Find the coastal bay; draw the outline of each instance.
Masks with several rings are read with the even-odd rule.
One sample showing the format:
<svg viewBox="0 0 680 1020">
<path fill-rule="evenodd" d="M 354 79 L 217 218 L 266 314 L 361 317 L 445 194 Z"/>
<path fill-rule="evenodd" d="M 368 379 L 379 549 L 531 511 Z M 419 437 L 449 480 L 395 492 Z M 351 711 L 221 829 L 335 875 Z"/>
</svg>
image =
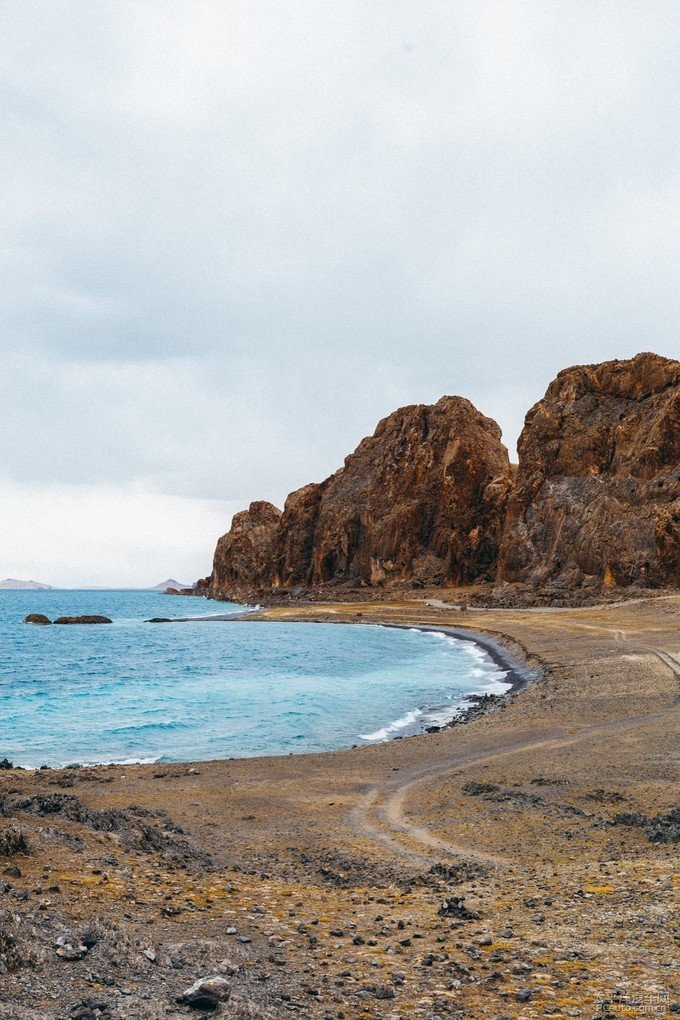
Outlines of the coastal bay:
<svg viewBox="0 0 680 1020">
<path fill-rule="evenodd" d="M 61 1016 L 52 996 L 74 1005 L 98 997 L 114 1017 L 185 1017 L 191 1008 L 174 1000 L 198 977 L 225 973 L 232 987 L 228 1016 L 368 1017 L 595 1015 L 605 1000 L 631 1008 L 677 1002 L 666 923 L 677 895 L 674 872 L 677 832 L 678 632 L 680 596 L 671 595 L 579 609 L 497 610 L 474 615 L 474 632 L 504 646 L 538 675 L 536 680 L 479 719 L 429 734 L 323 754 L 178 764 L 2 773 L 2 811 L 24 835 L 31 853 L 11 858 L 20 874 L 7 877 L 3 908 L 26 896 L 11 928 L 19 957 L 66 935 L 73 940 L 94 929 L 96 942 L 70 964 L 43 947 L 40 970 L 17 968 L 7 1002 L 11 1017 Z M 450 627 L 468 632 L 471 614 L 406 600 L 397 602 L 304 605 L 261 611 L 260 620 L 355 619 L 408 626 Z"/>
</svg>

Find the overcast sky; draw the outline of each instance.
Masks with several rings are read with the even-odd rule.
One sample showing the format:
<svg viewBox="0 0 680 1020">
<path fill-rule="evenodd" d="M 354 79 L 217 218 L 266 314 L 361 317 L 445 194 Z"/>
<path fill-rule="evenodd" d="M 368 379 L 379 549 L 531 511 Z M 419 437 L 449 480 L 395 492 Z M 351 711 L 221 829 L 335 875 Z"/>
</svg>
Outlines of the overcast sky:
<svg viewBox="0 0 680 1020">
<path fill-rule="evenodd" d="M 673 2 L 361 0 L 98 1 L 6 0 L 0 4 L 1 223 L 0 576 L 29 577 L 55 584 L 155 583 L 170 575 L 187 582 L 208 572 L 215 540 L 236 510 L 261 497 L 281 504 L 288 490 L 328 475 L 385 414 L 401 405 L 462 393 L 499 422 L 512 453 L 524 414 L 561 367 L 650 351 L 680 356 L 680 4 Z"/>
</svg>

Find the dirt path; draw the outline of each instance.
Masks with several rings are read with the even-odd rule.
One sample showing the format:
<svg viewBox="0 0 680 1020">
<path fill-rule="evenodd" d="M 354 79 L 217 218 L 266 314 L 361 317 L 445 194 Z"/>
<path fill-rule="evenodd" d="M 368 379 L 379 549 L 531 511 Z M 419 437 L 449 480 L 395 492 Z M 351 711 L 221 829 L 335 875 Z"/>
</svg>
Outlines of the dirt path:
<svg viewBox="0 0 680 1020">
<path fill-rule="evenodd" d="M 461 771 L 504 759 L 522 753 L 551 750 L 573 746 L 599 735 L 635 728 L 657 720 L 672 713 L 674 709 L 668 712 L 632 717 L 595 726 L 584 727 L 579 733 L 571 735 L 560 732 L 546 733 L 543 737 L 516 741 L 491 750 L 453 756 L 441 764 L 421 766 L 405 770 L 398 776 L 377 785 L 363 795 L 351 812 L 351 820 L 357 834 L 374 839 L 400 858 L 408 858 L 421 864 L 445 863 L 447 858 L 457 857 L 497 866 L 508 866 L 514 862 L 506 857 L 481 851 L 472 847 L 447 841 L 436 836 L 428 829 L 410 822 L 407 816 L 407 801 L 422 784 L 453 776 Z"/>
</svg>

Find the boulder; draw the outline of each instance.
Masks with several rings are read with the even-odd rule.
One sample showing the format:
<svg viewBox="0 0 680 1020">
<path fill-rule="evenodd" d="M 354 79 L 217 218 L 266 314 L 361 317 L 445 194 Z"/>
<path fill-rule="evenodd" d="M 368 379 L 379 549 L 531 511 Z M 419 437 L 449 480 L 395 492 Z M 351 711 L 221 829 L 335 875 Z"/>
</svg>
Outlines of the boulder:
<svg viewBox="0 0 680 1020">
<path fill-rule="evenodd" d="M 180 996 L 180 1001 L 195 1009 L 206 1009 L 210 1011 L 215 1011 L 221 1003 L 228 1000 L 231 994 L 231 985 L 224 977 L 215 976 L 203 978 L 198 980 Z"/>
<path fill-rule="evenodd" d="M 518 446 L 519 468 L 514 494 L 510 499 L 499 560 L 499 579 L 567 589 L 582 587 L 677 584 L 680 577 L 680 362 L 644 352 L 633 358 L 565 369 L 550 385 L 544 397 L 528 412 Z"/>
<path fill-rule="evenodd" d="M 39 625 L 50 625 L 52 621 L 44 614 L 33 613 L 27 615 L 24 619 L 24 623 Z"/>
</svg>

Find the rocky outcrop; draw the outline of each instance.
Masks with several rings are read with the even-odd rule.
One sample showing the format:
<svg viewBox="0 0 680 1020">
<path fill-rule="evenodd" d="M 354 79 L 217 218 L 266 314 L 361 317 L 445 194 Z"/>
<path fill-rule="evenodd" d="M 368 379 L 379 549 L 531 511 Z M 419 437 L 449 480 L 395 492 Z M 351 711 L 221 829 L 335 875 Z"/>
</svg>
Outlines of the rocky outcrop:
<svg viewBox="0 0 680 1020">
<path fill-rule="evenodd" d="M 677 584 L 680 579 L 680 363 L 652 354 L 641 354 L 632 359 L 570 368 L 560 373 L 539 402 L 528 413 L 518 446 L 520 466 L 515 491 L 510 501 L 499 563 L 499 579 L 572 589 L 579 586 L 652 585 Z"/>
<path fill-rule="evenodd" d="M 445 397 L 433 406 L 417 405 L 401 408 L 383 420 L 372 437 L 365 439 L 340 470 L 321 483 L 306 486 L 288 496 L 283 513 L 268 503 L 255 503 L 235 517 L 230 532 L 219 540 L 208 590 L 211 595 L 242 597 L 253 590 L 330 585 L 372 586 L 409 581 L 417 585 L 466 583 L 494 577 L 504 514 L 513 476 L 499 427 L 462 397 Z"/>
<path fill-rule="evenodd" d="M 234 515 L 230 530 L 218 540 L 213 563 L 213 572 L 210 579 L 209 590 L 211 594 L 230 591 L 239 592 L 271 586 L 274 574 L 275 546 L 281 511 L 270 503 L 263 501 L 251 502 L 248 509 Z"/>
<path fill-rule="evenodd" d="M 54 622 L 55 625 L 88 625 L 109 624 L 113 623 L 112 619 L 101 615 L 83 615 L 70 617 L 58 617 Z"/>
</svg>

